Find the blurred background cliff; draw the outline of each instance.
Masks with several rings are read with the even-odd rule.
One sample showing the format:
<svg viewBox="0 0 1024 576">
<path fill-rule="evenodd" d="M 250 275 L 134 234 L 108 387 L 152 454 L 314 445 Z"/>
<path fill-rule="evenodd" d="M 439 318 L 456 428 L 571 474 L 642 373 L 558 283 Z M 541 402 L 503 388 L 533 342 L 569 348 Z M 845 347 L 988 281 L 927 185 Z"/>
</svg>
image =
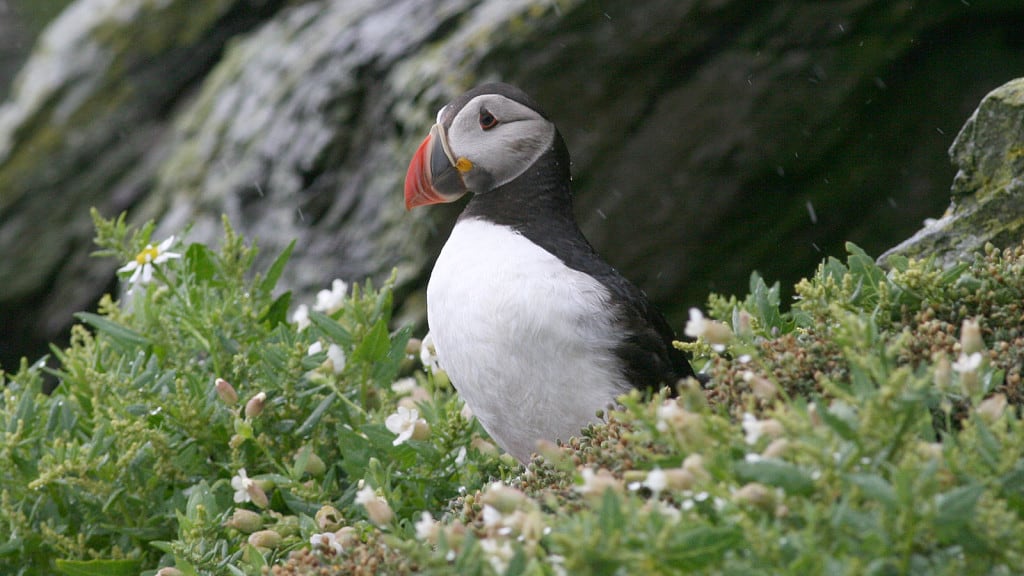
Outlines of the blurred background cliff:
<svg viewBox="0 0 1024 576">
<path fill-rule="evenodd" d="M 155 240 L 186 232 L 188 241 L 216 242 L 223 213 L 270 257 L 297 237 L 296 253 L 284 279 L 300 300 L 337 277 L 350 281 L 385 277 L 397 266 L 402 320 L 423 320 L 422 287 L 460 205 L 405 213 L 401 189 L 407 162 L 443 104 L 465 89 L 489 79 L 511 82 L 530 92 L 556 121 L 573 155 L 579 224 L 605 258 L 646 290 L 680 331 L 688 307 L 702 305 L 709 291 L 743 294 L 752 269 L 789 287 L 827 255 L 841 256 L 847 239 L 877 256 L 947 209 L 955 172 L 946 151 L 985 93 L 1024 72 L 1024 5 L 1018 1 L 833 0 L 820 2 L 736 0 L 305 0 L 0 0 L 0 236 L 0 366 L 14 370 L 21 355 L 34 359 L 66 334 L 74 312 L 89 309 L 103 292 L 116 290 L 114 271 L 121 263 L 92 259 L 90 206 L 109 217 L 127 210 L 131 222 L 157 221 Z"/>
</svg>

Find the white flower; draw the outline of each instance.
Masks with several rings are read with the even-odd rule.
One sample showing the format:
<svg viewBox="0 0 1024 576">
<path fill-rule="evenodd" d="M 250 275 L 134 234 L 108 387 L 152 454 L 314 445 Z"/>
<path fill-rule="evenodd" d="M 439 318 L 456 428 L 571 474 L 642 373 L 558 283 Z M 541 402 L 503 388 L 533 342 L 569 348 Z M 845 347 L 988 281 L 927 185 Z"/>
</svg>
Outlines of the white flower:
<svg viewBox="0 0 1024 576">
<path fill-rule="evenodd" d="M 480 546 L 492 567 L 498 574 L 503 574 L 514 555 L 514 551 L 510 543 L 507 539 L 502 539 L 500 543 L 495 539 L 489 538 L 484 538 L 479 541 Z"/>
<path fill-rule="evenodd" d="M 342 544 L 338 541 L 335 533 L 329 532 L 324 533 L 315 534 L 310 537 L 310 542 L 314 549 L 318 549 L 325 552 L 330 551 L 337 555 L 343 552 Z"/>
<path fill-rule="evenodd" d="M 414 523 L 416 536 L 419 540 L 432 542 L 436 538 L 438 530 L 438 523 L 428 511 L 422 511 L 420 520 Z"/>
<path fill-rule="evenodd" d="M 689 313 L 689 319 L 685 327 L 684 332 L 685 335 L 693 338 L 697 338 L 703 335 L 707 328 L 709 321 L 705 319 L 701 311 L 696 308 L 690 308 Z"/>
<path fill-rule="evenodd" d="M 343 307 L 347 290 L 347 284 L 343 281 L 339 279 L 333 280 L 331 288 L 319 291 L 316 296 L 316 302 L 313 306 L 313 310 L 329 315 L 335 312 Z"/>
<path fill-rule="evenodd" d="M 347 359 L 345 352 L 341 347 L 335 344 L 330 344 L 327 352 L 328 360 L 331 363 L 334 374 L 339 374 L 344 370 Z"/>
<path fill-rule="evenodd" d="M 251 502 L 250 488 L 254 485 L 254 481 L 248 477 L 245 468 L 241 468 L 236 476 L 232 477 L 231 482 L 231 487 L 235 490 L 234 497 L 234 502 L 238 503 Z"/>
<path fill-rule="evenodd" d="M 756 444 L 763 432 L 763 422 L 758 420 L 752 413 L 744 412 L 742 419 L 742 427 L 745 433 L 745 440 L 747 444 Z"/>
<path fill-rule="evenodd" d="M 952 364 L 952 369 L 959 373 L 974 373 L 981 365 L 983 358 L 981 352 L 975 352 L 969 355 L 961 355 L 957 361 Z"/>
<path fill-rule="evenodd" d="M 423 367 L 432 373 L 439 370 L 440 368 L 437 352 L 430 333 L 427 333 L 421 342 L 420 351 L 420 359 Z"/>
<path fill-rule="evenodd" d="M 395 381 L 391 386 L 392 391 L 402 395 L 411 393 L 416 388 L 417 384 L 415 378 L 410 377 L 406 377 Z"/>
<path fill-rule="evenodd" d="M 728 326 L 720 322 L 706 319 L 698 308 L 691 308 L 689 311 L 689 319 L 684 330 L 685 335 L 694 338 L 702 338 L 708 342 L 715 351 L 722 352 L 725 348 L 725 344 L 729 343 L 732 338 L 732 331 Z"/>
<path fill-rule="evenodd" d="M 320 353 L 323 349 L 322 343 L 318 341 L 310 345 L 307 350 L 307 355 L 312 356 Z"/>
<path fill-rule="evenodd" d="M 488 504 L 483 506 L 482 513 L 482 519 L 485 527 L 493 527 L 501 524 L 503 518 L 501 512 L 494 507 Z"/>
<path fill-rule="evenodd" d="M 132 285 L 147 284 L 152 280 L 153 266 L 157 264 L 161 264 L 170 259 L 181 258 L 181 254 L 170 252 L 169 249 L 173 244 L 176 237 L 172 235 L 155 247 L 151 244 L 147 244 L 145 248 L 130 262 L 118 270 L 118 272 L 133 272 L 128 283 Z"/>
<path fill-rule="evenodd" d="M 657 468 L 648 472 L 648 473 L 643 485 L 652 491 L 655 496 L 656 496 L 668 486 L 668 480 L 664 471 L 658 468 Z"/>
<path fill-rule="evenodd" d="M 299 331 L 303 330 L 310 325 L 309 312 L 309 307 L 305 304 L 303 304 L 298 306 L 292 315 L 292 322 L 296 324 Z"/>
<path fill-rule="evenodd" d="M 610 489 L 618 491 L 620 488 L 620 482 L 607 470 L 603 468 L 597 471 L 590 467 L 585 467 L 580 471 L 583 482 L 581 485 L 575 485 L 574 488 L 579 494 L 588 495 L 600 496 Z"/>
<path fill-rule="evenodd" d="M 364 507 L 370 520 L 374 523 L 380 525 L 388 524 L 393 518 L 393 513 L 387 501 L 382 497 L 377 495 L 373 488 L 365 486 L 357 492 L 354 502 Z"/>
<path fill-rule="evenodd" d="M 429 428 L 425 420 L 419 417 L 418 410 L 414 408 L 408 408 L 404 406 L 399 406 L 396 412 L 387 417 L 385 421 L 385 425 L 389 431 L 397 435 L 393 442 L 395 446 L 401 445 L 410 439 L 425 440 L 425 433 L 429 433 Z"/>
</svg>

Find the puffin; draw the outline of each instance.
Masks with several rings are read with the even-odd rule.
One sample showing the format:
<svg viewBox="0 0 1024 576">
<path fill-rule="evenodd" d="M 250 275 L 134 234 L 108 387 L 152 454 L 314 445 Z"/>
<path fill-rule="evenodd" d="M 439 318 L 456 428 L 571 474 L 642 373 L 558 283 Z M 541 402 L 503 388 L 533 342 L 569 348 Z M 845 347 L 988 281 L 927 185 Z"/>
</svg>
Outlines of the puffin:
<svg viewBox="0 0 1024 576">
<path fill-rule="evenodd" d="M 685 354 L 673 346 L 674 331 L 641 290 L 600 257 L 580 230 L 574 216 L 569 150 L 555 125 L 532 98 L 518 88 L 504 83 L 488 83 L 471 89 L 444 106 L 409 164 L 404 187 L 406 209 L 454 201 L 471 194 L 433 267 L 427 287 L 427 323 L 439 365 L 479 422 L 501 448 L 525 464 L 542 441 L 569 441 L 632 389 L 657 390 L 696 375 Z"/>
</svg>

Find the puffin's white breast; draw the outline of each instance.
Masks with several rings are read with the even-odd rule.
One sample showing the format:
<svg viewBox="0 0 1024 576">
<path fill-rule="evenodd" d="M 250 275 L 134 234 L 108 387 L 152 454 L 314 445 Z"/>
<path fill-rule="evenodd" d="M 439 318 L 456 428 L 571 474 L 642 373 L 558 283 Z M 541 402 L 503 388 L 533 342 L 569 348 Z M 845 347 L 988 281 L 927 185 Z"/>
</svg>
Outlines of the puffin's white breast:
<svg viewBox="0 0 1024 576">
<path fill-rule="evenodd" d="M 458 222 L 434 267 L 428 287 L 428 321 L 440 364 L 483 426 L 503 448 L 524 462 L 534 450 L 538 439 L 567 439 L 596 418 L 595 413 L 611 404 L 616 396 L 630 389 L 613 352 L 621 337 L 613 326 L 608 291 L 590 275 L 566 267 L 559 259 L 509 228 L 473 218 Z"/>
</svg>

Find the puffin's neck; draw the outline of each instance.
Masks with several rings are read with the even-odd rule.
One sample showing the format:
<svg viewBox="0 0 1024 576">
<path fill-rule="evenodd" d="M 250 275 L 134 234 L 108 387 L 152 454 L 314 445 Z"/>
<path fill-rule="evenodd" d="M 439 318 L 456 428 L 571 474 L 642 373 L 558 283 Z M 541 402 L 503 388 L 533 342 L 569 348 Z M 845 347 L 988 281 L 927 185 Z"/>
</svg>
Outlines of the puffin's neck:
<svg viewBox="0 0 1024 576">
<path fill-rule="evenodd" d="M 555 141 L 550 149 L 535 161 L 533 165 L 517 178 L 489 192 L 474 194 L 459 218 L 478 218 L 497 224 L 509 226 L 530 238 L 541 230 L 549 232 L 553 229 L 567 229 L 571 232 L 578 233 L 573 211 L 571 182 L 568 153 L 560 136 L 556 135 Z"/>
</svg>

